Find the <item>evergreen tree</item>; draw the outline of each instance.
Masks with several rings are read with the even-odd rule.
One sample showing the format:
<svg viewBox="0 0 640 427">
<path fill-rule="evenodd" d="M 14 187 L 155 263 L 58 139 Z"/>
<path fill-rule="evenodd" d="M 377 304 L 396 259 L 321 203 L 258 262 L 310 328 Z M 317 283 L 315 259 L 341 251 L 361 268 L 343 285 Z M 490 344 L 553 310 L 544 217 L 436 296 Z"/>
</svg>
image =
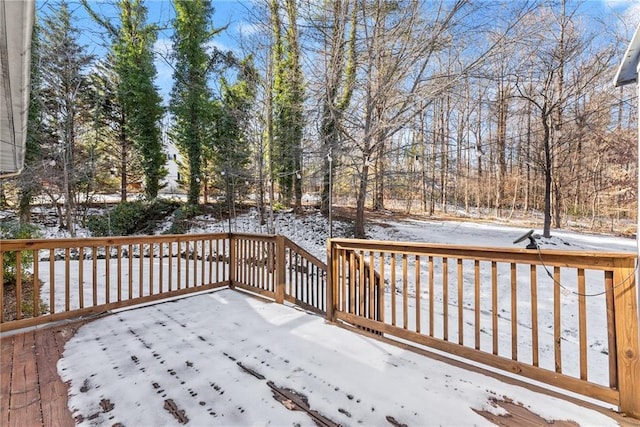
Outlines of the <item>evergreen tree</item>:
<svg viewBox="0 0 640 427">
<path fill-rule="evenodd" d="M 297 10 L 295 0 L 285 0 L 285 10 L 287 18 L 287 24 L 284 38 L 282 34 L 282 22 L 280 15 L 278 0 L 272 0 L 271 9 L 274 40 L 274 82 L 273 89 L 274 93 L 273 156 L 272 160 L 275 170 L 271 172 L 278 178 L 281 194 L 286 203 L 290 203 L 294 196 L 296 209 L 301 209 L 302 192 L 301 179 L 302 149 L 302 140 L 304 128 L 303 108 L 304 96 L 304 85 L 300 61 L 300 53 L 299 36 L 297 26 Z"/>
<path fill-rule="evenodd" d="M 152 49 L 156 38 L 156 27 L 146 24 L 147 16 L 147 9 L 140 0 L 121 0 L 119 4 L 121 11 L 121 25 L 118 42 L 115 47 L 117 62 L 116 68 L 121 78 L 120 95 L 124 107 L 128 130 L 142 158 L 142 166 L 145 176 L 145 194 L 148 199 L 154 199 L 161 187 L 161 181 L 166 175 L 166 158 L 163 151 L 160 124 L 163 113 L 160 96 L 154 82 L 156 71 Z"/>
<path fill-rule="evenodd" d="M 148 200 L 156 197 L 161 187 L 161 181 L 167 174 L 165 167 L 166 160 L 163 150 L 160 125 L 163 113 L 160 96 L 154 82 L 157 73 L 154 62 L 153 48 L 157 35 L 156 25 L 147 24 L 147 9 L 142 0 L 119 0 L 117 4 L 120 12 L 120 26 L 116 27 L 109 21 L 101 17 L 91 9 L 87 1 L 83 0 L 83 4 L 91 16 L 106 29 L 113 40 L 111 64 L 117 74 L 117 101 L 121 109 L 118 140 L 120 153 L 121 197 L 122 201 L 126 201 L 129 161 L 132 156 L 131 149 L 131 142 L 140 156 L 145 179 L 145 193 Z"/>
<path fill-rule="evenodd" d="M 188 204 L 194 212 L 198 207 L 203 167 L 203 146 L 210 145 L 211 134 L 209 130 L 213 117 L 212 93 L 207 84 L 208 78 L 212 70 L 211 61 L 206 49 L 207 45 L 220 30 L 214 29 L 211 20 L 213 9 L 210 0 L 174 0 L 176 15 L 174 22 L 173 46 L 175 63 L 174 74 L 174 84 L 171 95 L 170 110 L 174 116 L 173 137 L 176 144 L 186 162 L 188 173 Z"/>
<path fill-rule="evenodd" d="M 250 162 L 250 148 L 247 133 L 251 109 L 255 101 L 257 90 L 257 74 L 252 62 L 252 58 L 248 57 L 238 64 L 239 70 L 236 83 L 230 84 L 224 76 L 221 80 L 221 99 L 216 102 L 215 115 L 215 140 L 213 141 L 214 165 L 215 169 L 225 171 L 224 184 L 230 183 L 227 189 L 227 202 L 230 207 L 234 197 L 235 190 L 251 177 L 246 168 Z"/>
</svg>

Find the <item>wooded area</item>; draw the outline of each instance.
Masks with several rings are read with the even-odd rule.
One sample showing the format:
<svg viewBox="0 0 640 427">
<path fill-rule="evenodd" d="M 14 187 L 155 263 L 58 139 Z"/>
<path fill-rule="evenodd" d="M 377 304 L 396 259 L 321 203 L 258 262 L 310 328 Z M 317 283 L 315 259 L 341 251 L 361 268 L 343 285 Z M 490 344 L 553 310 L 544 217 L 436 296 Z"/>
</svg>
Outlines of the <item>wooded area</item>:
<svg viewBox="0 0 640 427">
<path fill-rule="evenodd" d="M 52 1 L 40 8 L 34 34 L 31 106 L 27 161 L 22 177 L 3 181 L 2 204 L 19 208 L 21 220 L 28 223 L 30 206 L 37 201 L 58 205 L 60 224 L 73 233 L 79 206 L 95 194 L 119 194 L 122 201 L 138 192 L 153 200 L 166 184 L 168 143 L 179 149 L 179 182 L 187 196 L 185 216 L 193 215 L 211 196 L 223 197 L 229 209 L 238 201 L 254 200 L 265 220 L 276 206 L 301 208 L 304 194 L 319 200 L 323 212 L 329 212 L 329 192 L 342 203 L 356 206 L 355 236 L 364 237 L 365 209 L 382 210 L 390 208 L 430 214 L 479 211 L 496 217 L 544 214 L 544 235 L 576 218 L 587 219 L 594 229 L 618 219 L 634 219 L 637 200 L 636 95 L 631 88 L 612 88 L 617 62 L 639 17 L 601 18 L 590 3 L 565 0 L 502 2 L 391 0 L 257 0 L 245 14 L 251 27 L 234 51 L 221 51 L 214 42 L 228 27 L 217 21 L 213 3 L 207 0 L 174 0 L 172 22 L 150 22 L 144 0 L 113 0 L 111 19 L 85 0 L 81 6 Z M 170 99 L 163 101 L 156 82 L 158 61 L 167 61 L 174 71 Z M 83 31 L 103 32 L 103 50 L 84 45 Z M 172 33 L 169 55 L 157 49 L 158 34 Z M 84 29 L 74 18 L 79 8 L 93 18 Z"/>
</svg>

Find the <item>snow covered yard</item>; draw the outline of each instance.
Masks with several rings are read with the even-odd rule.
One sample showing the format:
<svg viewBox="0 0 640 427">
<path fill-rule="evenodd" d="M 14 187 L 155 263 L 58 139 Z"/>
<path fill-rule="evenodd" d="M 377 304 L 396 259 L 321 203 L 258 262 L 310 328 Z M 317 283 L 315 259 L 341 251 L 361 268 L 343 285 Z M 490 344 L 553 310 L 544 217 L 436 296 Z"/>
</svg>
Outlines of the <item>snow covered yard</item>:
<svg viewBox="0 0 640 427">
<path fill-rule="evenodd" d="M 293 309 L 272 304 L 266 304 L 226 291 L 208 296 L 191 297 L 182 301 L 156 305 L 139 311 L 150 310 L 136 320 L 134 314 L 140 310 L 117 313 L 118 325 L 130 325 L 128 316 L 134 316 L 135 325 L 119 331 L 115 326 L 111 327 L 112 318 L 103 319 L 98 322 L 101 326 L 85 326 L 76 339 L 84 339 L 89 352 L 92 348 L 101 357 L 107 357 L 106 366 L 110 360 L 119 360 L 109 368 L 89 372 L 79 369 L 83 366 L 75 361 L 75 351 L 68 350 L 60 364 L 67 367 L 62 374 L 76 389 L 73 401 L 85 402 L 75 405 L 77 415 L 92 425 L 112 424 L 120 420 L 110 417 L 119 412 L 113 412 L 117 406 L 111 395 L 119 396 L 123 393 L 110 393 L 107 398 L 97 392 L 132 377 L 138 378 L 138 382 L 147 381 L 146 373 L 151 372 L 151 367 L 141 365 L 142 356 L 136 353 L 145 354 L 151 365 L 159 363 L 157 378 L 164 374 L 169 373 L 168 380 L 152 380 L 153 394 L 142 391 L 138 409 L 130 412 L 143 412 L 152 408 L 157 408 L 156 404 L 147 404 L 147 399 L 157 398 L 156 394 L 160 396 L 160 405 L 164 410 L 150 409 L 153 416 L 159 416 L 158 411 L 169 416 L 170 422 L 179 422 L 182 418 L 199 419 L 197 414 L 204 408 L 208 408 L 209 423 L 227 425 L 266 424 L 268 420 L 260 418 L 248 418 L 264 410 L 245 415 L 247 404 L 235 406 L 235 400 L 228 405 L 243 408 L 237 414 L 228 408 L 223 411 L 213 409 L 212 403 L 208 399 L 197 400 L 196 396 L 210 396 L 210 390 L 201 385 L 188 387 L 185 393 L 193 398 L 173 397 L 169 392 L 175 388 L 164 384 L 172 384 L 178 374 L 177 368 L 170 368 L 174 372 L 161 370 L 169 361 L 167 354 L 176 356 L 179 360 L 170 364 L 186 371 L 176 387 L 190 383 L 183 378 L 200 377 L 203 372 L 209 373 L 209 369 L 200 368 L 202 362 L 195 362 L 196 357 L 188 353 L 183 357 L 183 351 L 197 349 L 197 354 L 217 366 L 226 366 L 223 377 L 236 384 L 241 377 L 245 381 L 260 381 L 248 385 L 243 383 L 240 388 L 251 388 L 255 385 L 265 388 L 259 396 L 261 408 L 280 411 L 284 407 L 270 396 L 278 390 L 291 389 L 305 395 L 312 411 L 316 411 L 334 422 L 347 425 L 362 423 L 366 425 L 377 425 L 386 421 L 409 425 L 436 424 L 471 424 L 487 422 L 481 416 L 469 409 L 470 413 L 465 415 L 454 410 L 453 414 L 470 418 L 461 418 L 460 422 L 447 418 L 434 418 L 441 421 L 426 422 L 424 398 L 421 406 L 417 403 L 412 407 L 413 396 L 427 396 L 434 389 L 421 384 L 408 393 L 407 401 L 400 402 L 400 413 L 405 419 L 399 418 L 398 408 L 385 393 L 378 395 L 369 402 L 378 402 L 378 406 L 372 404 L 374 414 L 380 408 L 387 408 L 385 416 L 379 419 L 370 418 L 373 414 L 365 415 L 360 406 L 350 407 L 351 400 L 358 400 L 350 390 L 351 399 L 344 405 L 334 397 L 324 397 L 317 403 L 314 398 L 319 393 L 316 388 L 303 383 L 292 383 L 283 370 L 266 375 L 262 370 L 276 366 L 276 362 L 266 359 L 276 352 L 281 358 L 293 359 L 283 352 L 277 353 L 272 347 L 285 348 L 291 339 L 292 330 L 270 333 L 275 330 L 270 320 L 265 323 L 266 313 L 287 317 L 292 316 L 284 311 Z M 524 247 L 527 242 L 514 245 L 513 241 L 528 229 L 494 223 L 448 222 L 421 220 L 398 220 L 380 221 L 373 223 L 368 228 L 369 237 L 376 240 L 386 240 L 496 247 Z M 381 373 L 376 377 L 362 370 L 359 365 L 352 367 L 345 364 L 345 360 L 357 359 L 362 364 L 387 365 L 386 359 L 371 358 L 370 345 L 376 348 L 384 344 L 373 340 L 363 348 L 353 348 L 349 347 L 354 340 L 359 342 L 365 338 L 352 334 L 341 336 L 346 331 L 323 324 L 322 319 L 311 317 L 316 320 L 304 320 L 305 325 L 320 322 L 323 327 L 313 331 L 313 341 L 330 344 L 331 353 L 340 352 L 342 348 L 351 348 L 347 353 L 350 358 L 334 358 L 313 347 L 291 347 L 291 354 L 303 353 L 313 360 L 299 363 L 305 367 L 307 362 L 314 366 L 319 364 L 328 369 L 341 369 L 344 364 L 347 374 L 338 375 L 339 379 L 345 376 L 362 390 L 386 390 L 415 382 L 416 371 L 406 373 L 408 380 L 387 366 Z M 390 258 L 387 254 L 373 263 L 379 268 L 380 260 L 384 259 L 386 275 L 383 279 L 385 286 L 385 312 L 388 320 L 393 304 L 392 295 L 396 295 L 395 306 L 400 319 L 402 315 L 401 296 L 404 292 L 408 295 L 409 329 L 413 330 L 416 326 L 415 315 L 418 300 L 422 301 L 420 305 L 424 310 L 431 296 L 425 285 L 428 281 L 425 274 L 432 269 L 439 283 L 444 271 L 444 264 L 429 265 L 424 257 L 420 261 L 421 267 L 416 269 L 416 258 L 408 257 L 408 271 L 402 284 L 400 258 L 397 259 L 395 285 L 389 275 Z M 551 404 L 542 405 L 550 414 L 535 408 L 519 393 L 502 393 L 500 388 L 483 388 L 487 381 L 498 381 L 485 378 L 469 387 L 481 390 L 477 394 L 469 393 L 459 383 L 463 377 L 465 382 L 471 373 L 459 369 L 436 386 L 437 393 L 446 396 L 443 401 L 427 411 L 429 417 L 433 417 L 433 412 L 443 408 L 451 408 L 458 399 L 464 407 L 480 410 L 490 410 L 494 413 L 505 412 L 494 403 L 495 399 L 514 400 L 532 408 L 536 412 L 550 419 L 570 419 L 566 416 L 560 417 L 551 408 Z M 454 342 L 460 330 L 458 324 L 464 329 L 464 336 L 472 340 L 473 334 L 471 319 L 473 288 L 473 266 L 464 261 L 464 297 L 458 301 L 454 282 L 448 298 L 442 298 L 442 288 L 437 286 L 434 293 L 435 337 L 442 339 L 443 321 L 448 306 L 449 339 Z M 589 319 L 586 330 L 588 353 L 589 380 L 606 386 L 608 382 L 607 362 L 608 358 L 607 333 L 604 310 L 604 295 L 587 298 L 587 311 Z M 318 214 L 299 216 L 282 212 L 275 217 L 276 233 L 286 236 L 322 260 L 326 258 L 326 242 L 328 230 L 325 218 Z M 562 357 L 563 373 L 577 377 L 579 368 L 577 308 L 578 302 L 576 278 L 574 274 L 562 278 L 562 336 Z M 635 241 L 630 239 L 565 232 L 554 232 L 552 239 L 537 239 L 543 249 L 581 250 L 596 251 L 621 251 L 635 253 Z M 540 366 L 553 372 L 554 336 L 551 329 L 547 330 L 545 325 L 554 322 L 550 312 L 553 300 L 554 282 L 540 270 L 538 274 L 540 321 Z M 518 359 L 529 363 L 532 345 L 529 304 L 527 300 L 527 281 L 530 273 L 526 265 L 518 265 L 516 272 L 518 283 L 518 341 L 524 353 Z M 499 311 L 497 315 L 499 356 L 510 357 L 510 325 L 513 317 L 509 307 L 511 290 L 508 281 L 504 287 L 501 282 L 498 288 L 498 305 Z M 191 232 L 198 233 L 228 232 L 228 223 L 211 217 L 203 216 L 197 218 Z M 259 226 L 255 212 L 250 212 L 233 220 L 232 232 L 265 233 L 265 229 Z M 492 311 L 480 310 L 480 338 L 483 351 L 490 351 L 492 337 L 490 328 Z M 134 259 L 131 274 L 136 278 L 140 272 L 166 264 L 166 258 L 155 257 Z M 118 277 L 123 278 L 128 274 L 125 267 L 120 272 L 113 264 L 110 269 L 97 271 L 99 277 L 112 277 L 107 282 L 114 286 Z M 487 287 L 491 280 L 490 276 L 483 272 L 480 299 L 484 308 L 490 303 L 491 289 Z M 64 261 L 54 261 L 55 289 L 64 285 Z M 586 291 L 595 294 L 600 292 L 598 281 L 593 281 L 588 277 L 593 272 L 586 271 Z M 42 296 L 47 299 L 47 277 L 49 270 L 42 263 L 40 270 L 43 281 Z M 447 394 L 449 388 L 465 390 L 464 394 L 471 400 L 462 400 Z M 346 224 L 334 222 L 334 236 L 341 236 L 349 228 Z M 215 352 L 210 352 L 211 348 L 226 342 L 233 351 L 223 351 L 221 356 Z M 508 265 L 498 264 L 498 275 L 508 278 L 510 273 Z M 324 379 L 318 387 L 322 389 L 334 373 L 315 375 Z M 455 315 L 459 305 L 464 312 L 464 322 L 458 322 Z M 571 418 L 583 424 L 602 424 L 594 421 L 588 418 Z M 117 376 L 97 383 L 92 379 L 104 376 L 106 372 Z M 86 261 L 82 262 L 86 280 L 92 266 Z M 384 354 L 408 353 L 391 346 Z M 72 286 L 70 290 L 72 302 L 77 300 L 77 286 Z M 229 369 L 235 365 L 240 377 L 229 377 Z M 422 330 L 426 331 L 429 326 L 424 315 L 420 321 Z M 449 277 L 455 277 L 455 262 L 449 265 Z M 416 270 L 420 271 L 421 288 L 416 289 Z M 110 350 L 111 345 L 102 345 L 102 339 L 112 343 L 121 350 Z M 83 353 L 79 360 L 89 358 L 99 360 L 91 353 Z M 295 413 L 297 417 L 302 417 L 308 425 L 310 419 L 307 414 Z M 219 381 L 211 380 L 213 391 L 221 387 Z M 270 348 L 267 356 L 260 358 L 261 348 Z M 250 321 L 255 313 L 260 313 L 261 322 Z M 198 330 L 200 322 L 209 325 L 204 332 Z M 56 290 L 56 307 L 60 307 L 62 302 Z M 179 321 L 175 316 L 175 308 L 182 307 L 178 312 L 182 313 Z M 86 298 L 90 298 L 92 290 L 85 286 Z M 347 384 L 340 383 L 339 390 L 349 389 Z M 246 353 L 239 356 L 234 352 L 240 348 Z M 124 389 L 141 390 L 136 387 L 123 385 Z M 403 391 L 394 391 L 392 396 L 402 396 Z M 305 319 L 309 316 L 298 311 L 293 311 Z M 163 351 L 151 350 L 151 360 L 147 352 L 152 347 Z M 274 424 L 288 424 L 287 418 Z M 121 402 L 119 407 L 125 407 L 125 413 L 128 403 Z M 430 360 L 426 362 L 430 368 L 435 361 Z M 571 414 L 561 405 L 563 414 Z M 99 302 L 104 298 L 104 294 L 98 294 Z M 358 375 L 348 376 L 351 371 L 358 372 Z M 413 412 L 405 412 L 406 408 L 415 408 Z M 226 396 L 232 396 L 228 385 Z M 194 308 L 183 306 L 188 301 Z M 219 303 L 221 294 L 226 302 Z M 240 402 L 246 402 L 241 392 Z M 221 335 L 226 330 L 230 337 Z M 259 337 L 259 343 L 255 344 L 255 337 Z M 89 335 L 82 338 L 86 329 Z M 260 363 L 259 368 L 250 363 Z M 396 382 L 396 375 L 403 379 Z M 424 360 L 420 356 L 408 356 Z M 432 379 L 434 374 L 424 376 Z M 112 296 L 116 294 L 114 288 L 111 292 Z M 447 365 L 447 369 L 458 369 Z M 194 336 L 192 330 L 199 331 Z M 142 346 L 142 350 L 132 351 Z M 444 406 L 449 401 L 452 406 Z M 295 416 L 287 412 L 287 417 Z M 104 330 L 112 331 L 105 335 Z M 159 341 L 152 346 L 154 339 Z M 243 334 L 247 329 L 249 336 Z M 208 340 L 206 334 L 212 334 Z M 151 324 L 149 319 L 156 319 Z M 113 342 L 111 336 L 117 337 Z M 520 289 L 521 282 L 525 287 Z M 211 345 L 210 340 L 217 342 Z M 177 329 L 183 331 L 176 334 Z M 340 382 L 336 379 L 332 384 Z M 126 402 L 134 401 L 126 398 Z M 444 369 L 438 368 L 437 373 Z M 154 282 L 154 288 L 159 284 Z M 287 338 L 280 338 L 284 334 Z"/>
<path fill-rule="evenodd" d="M 69 406 L 80 425 L 177 425 L 188 420 L 190 425 L 314 425 L 308 413 L 286 409 L 291 402 L 275 400 L 272 386 L 304 395 L 310 409 L 331 421 L 343 425 L 385 425 L 395 422 L 411 426 L 442 425 L 487 425 L 488 421 L 473 410 L 483 410 L 498 414 L 506 412 L 494 403 L 495 399 L 512 399 L 548 420 L 572 420 L 582 425 L 616 425 L 615 421 L 598 412 L 418 355 L 325 323 L 323 319 L 290 307 L 262 301 L 229 289 L 118 313 L 87 324 L 67 343 L 63 357 L 57 364 L 62 380 L 70 382 Z"/>
</svg>

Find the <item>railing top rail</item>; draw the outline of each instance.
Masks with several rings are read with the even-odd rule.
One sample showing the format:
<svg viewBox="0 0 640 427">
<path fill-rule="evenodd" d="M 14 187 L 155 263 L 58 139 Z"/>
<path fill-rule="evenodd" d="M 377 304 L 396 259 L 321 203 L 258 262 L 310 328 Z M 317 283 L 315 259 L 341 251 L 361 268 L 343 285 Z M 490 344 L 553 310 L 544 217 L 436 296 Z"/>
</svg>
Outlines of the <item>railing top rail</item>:
<svg viewBox="0 0 640 427">
<path fill-rule="evenodd" d="M 234 238 L 241 238 L 255 240 L 273 240 L 278 236 L 274 234 L 270 234 L 248 233 L 239 233 L 233 232 L 235 233 L 230 233 L 230 236 Z"/>
<path fill-rule="evenodd" d="M 549 249 L 534 250 L 519 248 L 511 248 L 467 246 L 448 244 L 438 244 L 414 242 L 401 242 L 355 239 L 330 239 L 330 245 L 338 249 L 353 250 L 362 250 L 380 252 L 402 253 L 424 255 L 432 255 L 486 261 L 509 262 L 520 262 L 538 265 L 543 264 L 555 266 L 580 267 L 594 269 L 605 269 L 612 268 L 614 260 L 627 260 L 635 263 L 638 254 L 631 252 L 613 252 L 553 250 Z"/>
<path fill-rule="evenodd" d="M 204 233 L 202 234 L 182 234 L 160 235 L 115 236 L 101 237 L 72 238 L 50 239 L 14 239 L 0 240 L 0 250 L 6 251 L 41 249 L 52 249 L 81 247 L 102 246 L 128 244 L 151 243 L 162 243 L 171 242 L 229 238 L 229 233 Z"/>
<path fill-rule="evenodd" d="M 324 271 L 328 270 L 326 264 L 310 253 L 303 248 L 296 244 L 296 243 L 285 237 L 284 236 L 285 245 L 292 249 L 301 254 L 306 258 L 313 264 Z"/>
</svg>

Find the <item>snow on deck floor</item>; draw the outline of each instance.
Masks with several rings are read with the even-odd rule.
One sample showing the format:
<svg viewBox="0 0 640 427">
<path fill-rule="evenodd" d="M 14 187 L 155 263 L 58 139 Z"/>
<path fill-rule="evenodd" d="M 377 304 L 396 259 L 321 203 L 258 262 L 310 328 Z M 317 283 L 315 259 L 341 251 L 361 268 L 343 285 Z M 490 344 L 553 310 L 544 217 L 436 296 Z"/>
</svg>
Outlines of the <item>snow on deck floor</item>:
<svg viewBox="0 0 640 427">
<path fill-rule="evenodd" d="M 446 425 L 487 425 L 488 421 L 471 408 L 500 413 L 491 403 L 491 399 L 508 397 L 547 419 L 573 420 L 582 425 L 616 425 L 615 421 L 600 413 L 479 374 L 460 369 L 325 323 L 324 319 L 287 306 L 262 301 L 232 290 L 223 290 L 114 314 L 83 326 L 67 344 L 57 369 L 64 382 L 70 381 L 69 406 L 80 425 L 102 425 L 149 426 L 180 425 L 180 419 L 193 426 L 226 425 L 315 425 L 309 415 L 301 411 L 291 411 L 273 397 L 269 382 L 305 395 L 311 408 L 336 423 L 344 425 L 389 425 L 388 416 L 408 426 Z"/>
</svg>

